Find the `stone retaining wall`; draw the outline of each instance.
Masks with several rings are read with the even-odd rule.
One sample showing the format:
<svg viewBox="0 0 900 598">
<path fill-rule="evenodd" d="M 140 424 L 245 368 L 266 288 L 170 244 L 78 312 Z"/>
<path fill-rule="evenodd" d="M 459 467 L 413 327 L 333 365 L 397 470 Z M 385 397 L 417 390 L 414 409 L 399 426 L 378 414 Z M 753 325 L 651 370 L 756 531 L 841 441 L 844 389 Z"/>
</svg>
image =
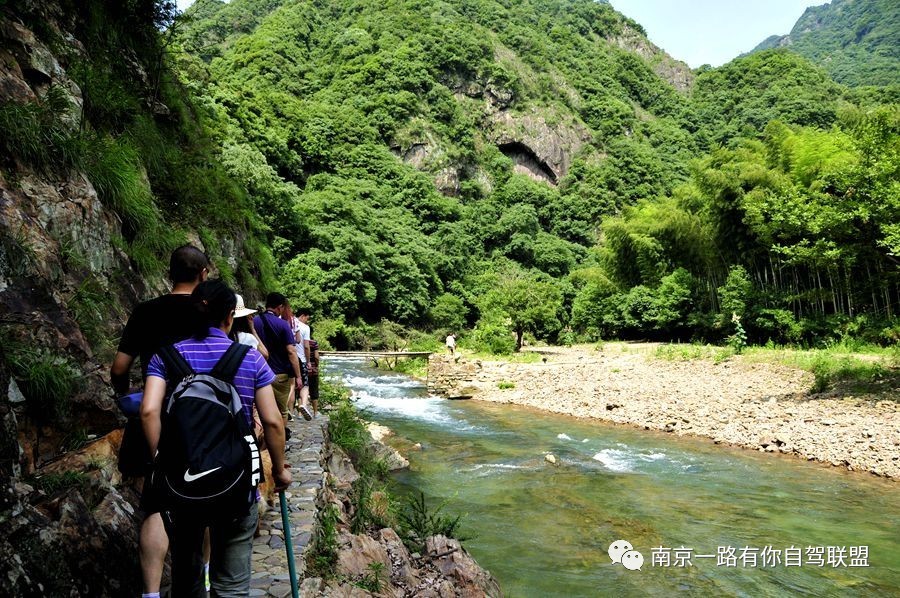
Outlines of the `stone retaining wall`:
<svg viewBox="0 0 900 598">
<path fill-rule="evenodd" d="M 472 361 L 461 357 L 441 353 L 430 355 L 428 363 L 428 373 L 427 388 L 429 393 L 448 398 L 470 398 L 475 392 L 479 374 L 483 368 L 479 360 Z"/>
</svg>

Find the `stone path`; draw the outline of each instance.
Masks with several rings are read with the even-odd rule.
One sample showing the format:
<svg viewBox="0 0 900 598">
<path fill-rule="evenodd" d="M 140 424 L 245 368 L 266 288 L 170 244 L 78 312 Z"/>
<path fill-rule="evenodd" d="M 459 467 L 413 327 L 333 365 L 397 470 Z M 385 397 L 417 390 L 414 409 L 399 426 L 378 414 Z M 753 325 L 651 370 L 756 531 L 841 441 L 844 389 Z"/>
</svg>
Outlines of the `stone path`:
<svg viewBox="0 0 900 598">
<path fill-rule="evenodd" d="M 321 462 L 324 432 L 328 417 L 321 415 L 309 422 L 299 417 L 288 423 L 293 435 L 286 447 L 286 458 L 291 465 L 294 482 L 286 493 L 298 580 L 302 580 L 305 567 L 303 555 L 311 541 L 316 513 L 315 498 L 323 483 L 324 472 Z M 252 572 L 250 596 L 275 596 L 281 598 L 291 595 L 291 591 L 280 506 L 276 495 L 275 504 L 262 516 L 260 526 L 260 537 L 255 538 L 252 553 Z"/>
</svg>

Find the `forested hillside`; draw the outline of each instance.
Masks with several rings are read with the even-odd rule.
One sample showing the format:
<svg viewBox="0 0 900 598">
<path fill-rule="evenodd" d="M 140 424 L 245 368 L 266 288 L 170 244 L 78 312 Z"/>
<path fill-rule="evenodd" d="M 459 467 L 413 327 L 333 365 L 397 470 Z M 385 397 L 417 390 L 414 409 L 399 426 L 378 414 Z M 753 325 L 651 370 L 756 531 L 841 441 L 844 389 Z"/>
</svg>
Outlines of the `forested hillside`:
<svg viewBox="0 0 900 598">
<path fill-rule="evenodd" d="M 736 267 L 748 272 L 748 288 L 765 300 L 744 299 L 754 310 L 775 309 L 780 325 L 752 324 L 757 339 L 808 340 L 840 333 L 831 317 L 850 318 L 868 311 L 879 339 L 898 301 L 891 233 L 898 218 L 891 183 L 896 173 L 896 107 L 875 110 L 876 98 L 862 100 L 801 57 L 779 49 L 760 53 L 696 74 L 649 43 L 640 27 L 603 3 L 578 0 L 535 2 L 396 0 L 387 3 L 236 0 L 200 0 L 177 27 L 179 69 L 216 128 L 227 172 L 243 183 L 271 232 L 282 285 L 295 302 L 312 305 L 331 340 L 343 343 L 364 337 L 366 326 L 384 319 L 415 327 L 454 328 L 477 325 L 473 341 L 503 348 L 508 327 L 556 340 L 614 334 L 711 339 L 727 337 L 732 306 L 723 306 L 718 289 Z M 844 228 L 837 238 L 820 239 L 827 227 L 779 230 L 783 218 L 767 209 L 796 210 L 812 198 L 833 206 Z M 811 266 L 809 255 L 783 254 L 782 245 L 843 244 L 848 238 L 866 249 Z M 791 159 L 800 140 L 825 144 L 828 170 L 813 158 L 801 177 Z M 843 200 L 862 180 L 873 189 L 875 204 L 862 213 Z M 882 153 L 880 186 L 871 184 L 864 160 L 870 150 Z M 727 169 L 747 162 L 758 165 L 743 183 Z M 742 202 L 746 195 L 776 197 L 749 210 Z M 845 282 L 865 267 L 872 275 L 851 289 Z M 653 230 L 631 231 L 648 209 Z M 662 233 L 695 255 L 686 262 Z M 733 251 L 741 238 L 755 251 Z M 797 281 L 770 286 L 773 275 Z M 738 187 L 716 190 L 713 178 Z"/>
<path fill-rule="evenodd" d="M 278 258 L 287 263 L 282 278 L 291 294 L 334 318 L 388 319 L 422 325 L 430 306 L 446 292 L 466 303 L 460 308 L 471 312 L 475 302 L 467 277 L 490 270 L 509 270 L 525 276 L 563 279 L 594 242 L 598 218 L 642 197 L 666 192 L 687 175 L 686 164 L 696 145 L 686 130 L 697 126 L 684 96 L 654 73 L 651 66 L 609 40 L 644 40 L 637 28 L 604 5 L 590 2 L 527 3 L 510 10 L 497 3 L 343 2 L 315 3 L 206 2 L 198 4 L 181 34 L 185 49 L 200 59 L 184 66 L 190 80 L 203 82 L 198 91 L 221 121 L 226 163 L 238 180 L 251 180 L 250 191 L 275 235 Z M 673 76 L 690 77 L 686 68 L 657 52 L 658 62 L 670 64 Z"/>
<path fill-rule="evenodd" d="M 778 47 L 786 47 L 823 67 L 836 81 L 851 86 L 877 86 L 900 85 L 900 3 L 893 0 L 833 0 L 825 5 L 809 7 L 794 26 L 789 34 L 782 36 L 774 35 L 761 42 L 754 51 Z"/>
</svg>

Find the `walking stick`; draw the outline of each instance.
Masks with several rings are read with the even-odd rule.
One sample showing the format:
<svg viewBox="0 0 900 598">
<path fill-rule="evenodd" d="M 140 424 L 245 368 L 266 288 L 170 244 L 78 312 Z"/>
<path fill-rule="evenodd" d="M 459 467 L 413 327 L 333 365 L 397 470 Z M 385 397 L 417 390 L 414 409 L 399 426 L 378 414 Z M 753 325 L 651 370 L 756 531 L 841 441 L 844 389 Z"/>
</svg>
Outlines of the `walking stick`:
<svg viewBox="0 0 900 598">
<path fill-rule="evenodd" d="M 291 586 L 292 598 L 299 598 L 298 582 L 295 565 L 292 537 L 286 499 L 284 490 L 280 490 L 279 494 L 283 529 Z"/>
</svg>

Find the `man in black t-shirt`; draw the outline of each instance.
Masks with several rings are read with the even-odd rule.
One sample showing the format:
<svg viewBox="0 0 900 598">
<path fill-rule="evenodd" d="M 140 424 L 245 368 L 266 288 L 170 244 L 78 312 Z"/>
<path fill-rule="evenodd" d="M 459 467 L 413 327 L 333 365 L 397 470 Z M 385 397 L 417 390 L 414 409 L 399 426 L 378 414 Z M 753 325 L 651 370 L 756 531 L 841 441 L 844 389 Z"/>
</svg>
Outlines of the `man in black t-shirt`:
<svg viewBox="0 0 900 598">
<path fill-rule="evenodd" d="M 140 356 L 143 381 L 151 357 L 162 347 L 190 337 L 197 329 L 197 314 L 191 296 L 194 288 L 208 277 L 210 264 L 207 256 L 195 246 L 185 245 L 175 250 L 171 256 L 169 275 L 174 287 L 170 293 L 138 305 L 127 322 L 111 370 L 111 383 L 118 396 L 126 395 L 130 389 L 129 373 L 135 359 Z M 144 596 L 158 597 L 165 558 L 169 543 L 162 519 L 147 488 L 143 488 L 141 504 L 145 517 L 140 533 L 140 555 L 144 586 Z M 138 425 L 128 425 L 125 436 L 133 435 L 128 441 L 139 446 L 146 446 L 139 418 L 135 418 Z M 136 463 L 138 471 L 129 471 L 142 475 L 148 473 L 149 462 Z M 120 462 L 123 472 L 131 468 Z M 148 448 L 144 460 L 151 459 Z"/>
<path fill-rule="evenodd" d="M 172 293 L 141 303 L 134 310 L 122 334 L 115 363 L 122 363 L 117 371 L 114 363 L 114 372 L 124 370 L 125 374 L 112 381 L 116 390 L 119 394 L 127 394 L 130 381 L 128 373 L 135 358 L 140 357 L 141 379 L 145 379 L 147 365 L 152 357 L 161 347 L 173 344 L 190 336 L 194 331 L 196 312 L 190 292 L 182 293 L 173 289 Z"/>
</svg>

